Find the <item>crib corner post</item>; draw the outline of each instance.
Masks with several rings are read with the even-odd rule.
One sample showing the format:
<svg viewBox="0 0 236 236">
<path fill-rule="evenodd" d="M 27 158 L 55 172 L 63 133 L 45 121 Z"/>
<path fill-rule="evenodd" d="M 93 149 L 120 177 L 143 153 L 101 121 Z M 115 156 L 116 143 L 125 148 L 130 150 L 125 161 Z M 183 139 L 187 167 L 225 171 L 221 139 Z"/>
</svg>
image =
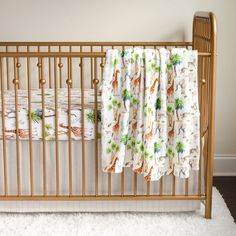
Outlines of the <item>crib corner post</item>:
<svg viewBox="0 0 236 236">
<path fill-rule="evenodd" d="M 209 125 L 208 132 L 209 136 L 208 145 L 208 150 L 206 176 L 206 187 L 205 192 L 206 190 L 205 214 L 205 218 L 207 219 L 211 219 L 212 217 L 212 198 L 213 176 L 213 171 L 214 149 L 214 136 L 215 114 L 215 100 L 216 78 L 216 30 L 217 32 L 216 25 L 216 19 L 215 15 L 211 12 L 210 14 L 209 12 L 210 24 L 210 31 L 211 29 L 210 36 L 210 49 L 211 53 L 210 60 L 209 93 Z"/>
</svg>

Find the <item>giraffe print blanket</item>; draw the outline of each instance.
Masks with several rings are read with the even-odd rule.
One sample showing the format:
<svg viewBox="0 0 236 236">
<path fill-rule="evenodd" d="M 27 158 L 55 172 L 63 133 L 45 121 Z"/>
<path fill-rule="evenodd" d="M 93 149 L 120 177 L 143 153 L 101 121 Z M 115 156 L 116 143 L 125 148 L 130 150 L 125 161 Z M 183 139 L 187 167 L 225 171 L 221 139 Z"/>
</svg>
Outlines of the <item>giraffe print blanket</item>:
<svg viewBox="0 0 236 236">
<path fill-rule="evenodd" d="M 200 142 L 200 123 L 199 119 L 200 115 L 198 101 L 197 60 L 198 56 L 196 51 L 180 48 L 167 49 L 163 48 L 159 49 L 150 49 L 132 48 L 123 50 L 113 49 L 108 50 L 106 54 L 106 61 L 102 89 L 102 121 L 101 128 L 102 140 L 102 163 L 103 171 L 113 173 L 121 173 L 124 167 L 131 167 L 137 173 L 142 173 L 147 181 L 158 180 L 164 175 L 173 174 L 184 179 L 189 177 L 190 170 L 198 170 L 199 166 Z"/>
</svg>

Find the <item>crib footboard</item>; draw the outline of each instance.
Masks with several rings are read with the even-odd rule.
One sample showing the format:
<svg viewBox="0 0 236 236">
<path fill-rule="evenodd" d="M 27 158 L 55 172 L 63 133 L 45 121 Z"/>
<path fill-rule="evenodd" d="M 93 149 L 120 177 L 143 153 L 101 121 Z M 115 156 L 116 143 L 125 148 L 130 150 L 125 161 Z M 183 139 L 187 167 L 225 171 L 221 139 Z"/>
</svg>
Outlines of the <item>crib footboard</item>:
<svg viewBox="0 0 236 236">
<path fill-rule="evenodd" d="M 193 22 L 193 42 L 98 42 L 94 43 L 84 42 L 74 43 L 60 42 L 54 43 L 0 42 L 1 121 L 0 188 L 0 200 L 147 200 L 182 200 L 201 201 L 205 202 L 205 217 L 211 219 L 213 158 L 214 144 L 214 123 L 216 44 L 216 21 L 213 13 L 196 13 Z M 125 168 L 121 174 L 102 173 L 101 169 L 100 146 L 100 101 L 100 87 L 104 73 L 105 51 L 110 48 L 123 49 L 136 46 L 145 48 L 176 47 L 181 47 L 197 49 L 199 53 L 198 61 L 199 99 L 201 118 L 201 154 L 199 171 L 195 171 L 186 179 L 179 179 L 173 175 L 165 176 L 158 181 L 147 182 L 137 174 Z"/>
</svg>

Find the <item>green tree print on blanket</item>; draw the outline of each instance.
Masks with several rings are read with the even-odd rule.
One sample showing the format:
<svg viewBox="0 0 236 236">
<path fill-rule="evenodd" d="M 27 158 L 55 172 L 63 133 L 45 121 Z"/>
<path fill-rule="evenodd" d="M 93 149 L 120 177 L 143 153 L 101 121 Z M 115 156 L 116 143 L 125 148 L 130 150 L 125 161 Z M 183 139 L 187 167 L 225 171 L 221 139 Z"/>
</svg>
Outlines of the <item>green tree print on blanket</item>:
<svg viewBox="0 0 236 236">
<path fill-rule="evenodd" d="M 46 139 L 49 135 L 50 137 L 50 132 L 53 128 L 51 124 L 45 124 L 45 130 L 44 128 L 45 137 Z"/>
<path fill-rule="evenodd" d="M 177 142 L 176 147 L 176 148 L 178 155 L 178 161 L 180 164 L 180 156 L 179 158 L 180 154 L 182 154 L 184 151 L 184 143 L 180 142 Z"/>
<path fill-rule="evenodd" d="M 161 105 L 161 100 L 162 99 L 158 98 L 156 100 L 155 106 L 156 110 L 160 110 L 162 106 Z"/>
<path fill-rule="evenodd" d="M 122 97 L 125 109 L 127 112 L 126 102 L 130 100 L 131 98 L 130 90 L 129 92 L 126 88 L 124 91 L 123 89 L 122 96 Z"/>
<path fill-rule="evenodd" d="M 86 113 L 86 117 L 87 121 L 94 124 L 95 122 L 95 116 L 94 111 L 90 110 L 92 111 L 87 111 Z"/>
<path fill-rule="evenodd" d="M 177 73 L 176 70 L 176 66 L 181 63 L 182 59 L 182 58 L 179 54 L 175 53 L 177 54 L 172 54 L 170 58 L 171 64 L 173 65 L 174 69 L 174 74 L 176 77 Z"/>
<path fill-rule="evenodd" d="M 178 121 L 179 119 L 179 110 L 182 110 L 184 107 L 184 103 L 182 99 L 178 98 L 176 98 L 175 101 L 175 106 L 177 118 Z"/>
<path fill-rule="evenodd" d="M 42 118 L 42 112 L 38 110 L 34 110 L 36 111 L 31 112 L 31 116 L 32 122 L 37 123 L 39 123 Z"/>
<path fill-rule="evenodd" d="M 161 149 L 161 142 L 155 142 L 154 145 L 154 153 L 159 153 Z"/>
</svg>

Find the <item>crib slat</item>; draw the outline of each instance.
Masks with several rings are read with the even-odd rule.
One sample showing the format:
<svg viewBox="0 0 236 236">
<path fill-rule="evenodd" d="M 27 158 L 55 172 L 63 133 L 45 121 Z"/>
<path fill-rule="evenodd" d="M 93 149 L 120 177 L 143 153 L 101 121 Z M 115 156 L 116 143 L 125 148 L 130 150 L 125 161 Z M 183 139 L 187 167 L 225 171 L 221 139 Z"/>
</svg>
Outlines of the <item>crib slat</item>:
<svg viewBox="0 0 236 236">
<path fill-rule="evenodd" d="M 58 58 L 54 57 L 54 88 L 55 106 L 55 138 L 56 158 L 56 195 L 58 196 L 60 192 L 60 186 L 59 169 L 59 151 L 58 134 L 58 93 L 57 95 L 58 91 L 57 74 L 57 59 Z"/>
<path fill-rule="evenodd" d="M 138 173 L 134 172 L 134 191 L 133 189 L 134 193 L 134 196 L 138 195 L 137 194 L 137 174 Z M 135 46 L 136 45 L 132 45 L 133 49 Z"/>
<path fill-rule="evenodd" d="M 20 175 L 21 177 L 20 168 L 20 161 L 19 144 L 19 130 L 18 125 L 19 127 L 18 106 L 18 92 L 20 76 L 19 70 L 20 64 L 16 62 L 16 58 L 14 58 L 14 81 L 13 79 L 15 94 L 15 107 L 16 125 L 16 153 L 17 171 L 17 193 L 19 197 L 20 195 L 21 190 L 21 186 Z"/>
<path fill-rule="evenodd" d="M 124 194 L 124 178 L 125 180 L 124 171 L 124 167 L 123 170 L 121 174 L 121 196 L 125 195 Z"/>
<path fill-rule="evenodd" d="M 59 70 L 59 74 L 60 88 L 62 88 L 62 68 L 63 66 L 62 61 L 60 56 L 59 59 L 59 65 L 58 63 Z M 61 46 L 59 46 L 59 54 L 61 51 Z"/>
<path fill-rule="evenodd" d="M 104 68 L 104 57 L 101 57 L 101 65 L 100 63 L 101 71 L 101 82 L 103 80 Z M 105 47 L 101 46 L 101 52 L 104 52 L 104 48 Z"/>
<path fill-rule="evenodd" d="M 188 194 L 188 190 L 189 182 L 187 177 L 185 180 L 185 193 L 186 197 Z"/>
<path fill-rule="evenodd" d="M 35 194 L 34 193 L 34 189 L 33 172 L 33 164 L 32 147 L 32 126 L 31 109 L 31 81 L 30 58 L 27 58 L 27 75 L 28 93 L 28 110 L 29 128 L 29 145 L 30 163 L 30 187 L 31 195 Z M 27 48 L 27 52 L 29 52 L 29 45 Z"/>
<path fill-rule="evenodd" d="M 93 84 L 94 72 L 93 74 L 94 71 L 93 66 L 94 68 L 93 63 L 93 59 L 91 56 L 90 60 L 90 64 L 91 78 L 91 89 L 93 89 Z M 90 46 L 90 52 L 93 52 L 93 46 Z"/>
<path fill-rule="evenodd" d="M 111 173 L 108 173 L 108 196 L 111 196 Z"/>
<path fill-rule="evenodd" d="M 81 107 L 82 105 L 81 114 L 81 124 L 82 142 L 82 194 L 84 197 L 85 193 L 86 182 L 85 167 L 85 141 L 84 137 L 85 133 L 84 124 L 84 69 L 83 58 L 81 58 L 80 61 L 80 69 L 81 75 L 80 73 L 81 81 Z M 82 47 L 81 46 L 80 51 L 82 51 Z"/>
<path fill-rule="evenodd" d="M 160 183 L 158 184 L 160 184 L 160 188 L 159 195 L 163 195 L 163 175 L 160 179 Z"/>
<path fill-rule="evenodd" d="M 41 69 L 41 73 L 40 84 L 41 89 L 42 107 L 42 134 L 43 152 L 43 191 L 44 195 L 47 195 L 47 177 L 46 160 L 46 146 L 45 123 L 45 99 L 44 101 L 45 95 L 45 84 L 46 82 L 44 78 L 44 62 L 43 58 L 40 58 Z"/>
<path fill-rule="evenodd" d="M 1 74 L 0 72 L 1 80 L 1 97 L 2 115 L 2 133 L 3 151 L 3 165 L 4 183 L 4 191 L 6 197 L 8 194 L 8 182 L 7 169 L 7 165 L 6 148 L 6 144 L 5 127 L 5 108 L 4 91 L 4 77 L 2 61 L 2 57 L 0 57 L 0 64 Z"/>
<path fill-rule="evenodd" d="M 203 122 L 202 115 L 203 117 L 202 111 L 202 107 L 203 99 L 202 94 L 203 96 L 202 88 L 203 86 L 201 82 L 200 82 L 203 77 L 204 73 L 204 69 L 203 58 L 199 58 L 199 69 L 198 73 L 199 77 L 199 91 L 198 89 L 199 95 L 199 101 L 200 119 L 200 158 L 199 163 L 198 180 L 198 194 L 200 195 L 202 191 L 202 146 L 202 130 Z"/>
<path fill-rule="evenodd" d="M 125 168 L 122 168 L 121 179 L 121 194 L 123 197 L 124 193 L 124 188 L 125 174 Z M 125 46 L 122 46 L 122 51 L 126 50 L 125 49 Z"/>
<path fill-rule="evenodd" d="M 107 179 L 108 183 L 108 196 L 111 196 L 111 173 L 108 173 L 107 175 L 108 177 L 108 181 Z M 100 63 L 101 69 L 101 79 L 103 79 L 103 58 L 101 58 L 101 65 Z M 103 46 L 101 46 L 101 52 L 103 52 Z"/>
<path fill-rule="evenodd" d="M 9 91 L 10 87 L 10 83 L 9 70 L 9 58 L 6 58 L 6 67 L 7 81 L 7 88 Z M 8 46 L 6 46 L 6 52 L 10 51 L 8 50 Z"/>
<path fill-rule="evenodd" d="M 150 181 L 148 181 L 146 185 L 147 190 L 146 191 L 146 195 L 150 195 Z"/>
<path fill-rule="evenodd" d="M 189 187 L 189 178 L 186 178 L 185 181 L 185 195 L 188 195 Z M 186 49 L 188 49 L 188 46 L 186 46 Z M 175 178 L 174 181 L 175 183 Z"/>
<path fill-rule="evenodd" d="M 94 93 L 94 111 L 95 129 L 95 147 L 94 145 L 95 151 L 95 195 L 98 196 L 98 185 L 99 181 L 98 176 L 98 103 L 97 98 L 98 94 L 97 90 L 97 86 L 99 82 L 98 78 L 97 77 L 97 58 L 94 58 L 94 77 L 93 81 Z"/>
<path fill-rule="evenodd" d="M 73 59 L 74 58 L 70 57 L 70 64 L 69 65 L 71 81 L 73 77 L 73 68 L 72 70 L 73 66 Z M 72 53 L 72 46 L 69 47 L 69 52 Z M 71 83 L 71 88 L 73 88 L 73 83 Z"/>
<path fill-rule="evenodd" d="M 176 179 L 174 175 L 172 175 L 172 194 L 174 197 L 175 193 Z"/>
<path fill-rule="evenodd" d="M 48 60 L 48 66 L 49 80 L 49 88 L 52 88 L 52 78 L 51 63 L 51 57 L 49 57 Z M 52 47 L 48 46 L 48 52 L 51 52 L 51 48 Z"/>
<path fill-rule="evenodd" d="M 39 88 L 41 88 L 40 80 L 41 78 L 41 68 L 40 70 L 41 66 L 40 57 L 38 57 L 38 65 L 37 63 L 38 69 L 38 76 Z M 40 53 L 40 46 L 37 47 L 37 52 Z"/>
<path fill-rule="evenodd" d="M 209 144 L 210 146 L 210 138 L 209 127 L 204 137 L 204 149 L 205 149 L 202 157 L 202 161 L 204 158 L 204 168 L 203 168 L 205 180 L 204 191 L 205 194 L 206 192 L 207 183 L 207 179 L 208 169 L 207 169 L 209 154 L 210 156 L 210 151 L 208 147 Z M 207 62 L 205 74 L 206 78 L 205 86 L 207 87 L 206 90 L 207 94 L 209 95 L 206 107 L 207 111 L 211 105 L 210 95 L 212 91 L 210 90 L 212 90 L 211 86 L 210 86 L 212 82 L 210 81 L 211 77 L 211 59 L 209 58 L 204 60 Z M 210 51 L 210 44 L 208 50 Z M 210 120 L 209 120 L 207 121 L 209 122 L 213 122 Z M 210 116 L 210 113 L 208 113 L 208 116 Z M 212 124 L 209 123 L 209 126 Z"/>
<path fill-rule="evenodd" d="M 72 129 L 71 124 L 71 92 L 72 80 L 70 70 L 71 72 L 71 58 L 68 57 L 67 60 L 68 70 L 68 78 L 66 82 L 68 87 L 68 132 L 68 148 L 69 166 L 69 194 L 71 197 L 72 193 L 72 142 L 71 133 Z"/>
<path fill-rule="evenodd" d="M 133 195 L 136 196 L 137 194 L 137 173 L 134 172 L 134 182 L 133 191 Z"/>
</svg>

